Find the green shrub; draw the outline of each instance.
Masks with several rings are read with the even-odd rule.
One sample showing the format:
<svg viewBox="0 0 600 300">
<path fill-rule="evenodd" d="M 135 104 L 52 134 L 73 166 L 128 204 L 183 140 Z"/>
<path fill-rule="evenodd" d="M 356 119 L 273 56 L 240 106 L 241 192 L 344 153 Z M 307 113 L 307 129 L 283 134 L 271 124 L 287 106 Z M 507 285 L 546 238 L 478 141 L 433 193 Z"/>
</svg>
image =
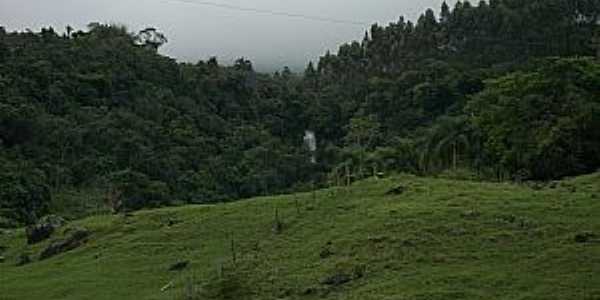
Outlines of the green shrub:
<svg viewBox="0 0 600 300">
<path fill-rule="evenodd" d="M 24 224 L 29 224 L 33 223 L 40 217 L 48 213 L 51 196 L 44 173 L 37 169 L 31 168 L 25 164 L 10 163 L 6 160 L 0 159 L 0 217 L 4 218 L 3 224 L 13 224 L 17 223 Z"/>
<path fill-rule="evenodd" d="M 169 188 L 164 182 L 151 180 L 147 175 L 130 170 L 125 170 L 113 173 L 109 176 L 109 180 L 111 188 L 111 205 L 115 211 L 127 211 L 145 208 L 157 207 L 169 204 Z"/>
<path fill-rule="evenodd" d="M 439 174 L 437 176 L 441 178 L 457 180 L 477 180 L 481 179 L 481 175 L 480 177 L 475 171 L 469 169 L 463 168 L 458 168 L 454 170 L 452 169 L 448 169 L 443 171 Z"/>
</svg>

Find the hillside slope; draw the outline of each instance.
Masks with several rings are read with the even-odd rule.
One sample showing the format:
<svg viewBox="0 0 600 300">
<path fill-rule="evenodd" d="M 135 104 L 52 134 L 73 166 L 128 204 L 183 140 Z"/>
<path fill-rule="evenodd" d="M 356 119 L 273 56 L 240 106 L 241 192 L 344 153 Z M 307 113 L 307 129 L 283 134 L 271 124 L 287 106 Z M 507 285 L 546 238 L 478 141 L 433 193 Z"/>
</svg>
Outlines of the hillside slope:
<svg viewBox="0 0 600 300">
<path fill-rule="evenodd" d="M 403 176 L 358 182 L 348 190 L 341 188 L 296 195 L 262 198 L 229 204 L 209 206 L 191 206 L 138 212 L 131 216 L 97 216 L 69 224 L 64 228 L 85 227 L 92 232 L 85 246 L 38 262 L 39 253 L 50 241 L 27 247 L 23 230 L 0 233 L 0 245 L 5 247 L 4 262 L 0 263 L 0 299 L 373 299 L 600 299 L 600 173 L 542 186 L 483 183 Z M 15 266 L 21 253 L 28 253 L 34 262 L 19 267 Z M 173 264 L 186 261 L 190 263 L 180 271 L 168 271 Z"/>
</svg>

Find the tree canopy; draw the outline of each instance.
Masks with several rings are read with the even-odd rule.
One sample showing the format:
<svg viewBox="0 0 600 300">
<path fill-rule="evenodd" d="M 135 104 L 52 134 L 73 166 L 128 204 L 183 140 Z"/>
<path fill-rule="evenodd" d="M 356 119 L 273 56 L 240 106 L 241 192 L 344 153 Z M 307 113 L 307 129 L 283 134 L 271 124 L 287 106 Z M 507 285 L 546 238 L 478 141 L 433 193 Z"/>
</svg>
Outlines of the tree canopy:
<svg viewBox="0 0 600 300">
<path fill-rule="evenodd" d="M 360 178 L 368 175 L 367 166 L 377 166 L 379 171 L 404 171 L 427 175 L 447 169 L 467 168 L 475 170 L 482 178 L 550 179 L 592 171 L 600 167 L 599 105 L 600 67 L 596 58 L 600 10 L 597 0 L 494 0 L 473 5 L 461 0 L 452 8 L 444 3 L 439 16 L 429 9 L 414 23 L 402 18 L 386 26 L 373 25 L 362 40 L 341 45 L 336 53 L 328 52 L 299 75 L 286 68 L 273 74 L 255 73 L 251 62 L 242 58 L 230 66 L 221 66 L 215 58 L 195 63 L 180 63 L 155 51 L 168 39 L 154 27 L 132 34 L 125 27 L 93 23 L 85 30 L 68 29 L 62 36 L 50 27 L 37 32 L 8 32 L 0 27 L 0 159 L 2 166 L 0 209 L 17 222 L 27 222 L 48 211 L 48 204 L 65 191 L 98 188 L 122 210 L 181 203 L 207 203 L 298 190 L 310 182 L 325 184 L 327 176 L 343 168 Z M 317 164 L 302 139 L 308 129 L 317 136 Z"/>
</svg>

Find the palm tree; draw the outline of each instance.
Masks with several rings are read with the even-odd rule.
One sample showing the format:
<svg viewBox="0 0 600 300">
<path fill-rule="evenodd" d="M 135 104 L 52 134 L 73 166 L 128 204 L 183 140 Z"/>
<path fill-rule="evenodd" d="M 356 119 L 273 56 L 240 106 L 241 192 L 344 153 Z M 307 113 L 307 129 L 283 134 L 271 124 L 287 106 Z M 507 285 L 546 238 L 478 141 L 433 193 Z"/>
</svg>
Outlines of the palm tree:
<svg viewBox="0 0 600 300">
<path fill-rule="evenodd" d="M 478 138 L 465 116 L 453 117 L 444 116 L 438 119 L 435 125 L 430 128 L 425 136 L 421 160 L 421 165 L 426 171 L 432 168 L 443 168 L 449 165 L 456 171 L 462 157 L 467 156 L 467 160 L 479 156 Z"/>
<path fill-rule="evenodd" d="M 73 27 L 69 25 L 67 25 L 66 28 L 66 32 L 67 38 L 71 38 L 72 33 L 73 31 Z"/>
</svg>

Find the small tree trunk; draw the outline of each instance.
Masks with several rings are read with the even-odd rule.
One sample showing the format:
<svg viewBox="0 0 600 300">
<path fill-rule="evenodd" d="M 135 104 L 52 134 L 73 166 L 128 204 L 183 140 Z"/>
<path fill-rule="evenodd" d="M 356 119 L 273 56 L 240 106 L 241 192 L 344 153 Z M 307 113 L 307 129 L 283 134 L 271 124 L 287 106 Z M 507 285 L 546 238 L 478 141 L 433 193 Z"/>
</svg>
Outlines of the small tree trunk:
<svg viewBox="0 0 600 300">
<path fill-rule="evenodd" d="M 348 166 L 344 167 L 346 168 L 346 186 L 349 187 L 351 182 L 350 181 L 350 173 L 349 168 Z"/>
<path fill-rule="evenodd" d="M 349 190 L 351 182 L 351 177 L 349 167 L 347 164 L 345 168 L 346 170 L 346 193 L 349 193 Z"/>
<path fill-rule="evenodd" d="M 373 164 L 372 169 L 373 173 L 373 177 L 376 179 L 378 179 L 377 169 L 376 164 Z"/>
<path fill-rule="evenodd" d="M 233 233 L 231 236 L 231 245 L 232 261 L 235 266 L 237 259 L 236 254 L 235 243 L 233 237 Z"/>
<path fill-rule="evenodd" d="M 456 142 L 454 143 L 453 144 L 453 170 L 456 171 L 457 167 L 457 146 Z"/>
</svg>

